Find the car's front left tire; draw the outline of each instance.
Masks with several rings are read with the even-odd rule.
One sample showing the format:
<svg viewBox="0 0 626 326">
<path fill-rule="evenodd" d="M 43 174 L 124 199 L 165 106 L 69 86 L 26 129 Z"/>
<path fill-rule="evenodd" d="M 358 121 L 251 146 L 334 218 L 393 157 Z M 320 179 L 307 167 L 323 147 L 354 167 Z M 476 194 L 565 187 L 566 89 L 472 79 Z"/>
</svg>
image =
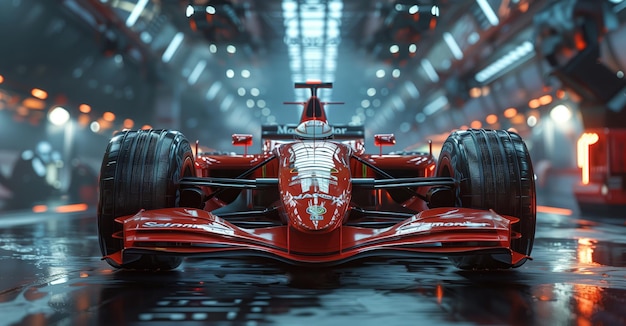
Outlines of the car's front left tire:
<svg viewBox="0 0 626 326">
<path fill-rule="evenodd" d="M 102 254 L 106 257 L 123 249 L 122 239 L 114 235 L 122 230 L 122 225 L 114 221 L 117 217 L 134 214 L 142 210 L 177 207 L 179 198 L 179 182 L 182 177 L 193 176 L 194 170 L 193 156 L 189 142 L 181 132 L 163 130 L 138 130 L 120 132 L 111 139 L 104 154 L 100 172 L 98 209 L 97 213 L 99 242 Z M 141 255 L 132 261 L 120 265 L 110 258 L 106 258 L 107 263 L 116 268 L 155 270 L 169 270 L 177 267 L 182 263 L 182 258 L 174 256 Z"/>
</svg>

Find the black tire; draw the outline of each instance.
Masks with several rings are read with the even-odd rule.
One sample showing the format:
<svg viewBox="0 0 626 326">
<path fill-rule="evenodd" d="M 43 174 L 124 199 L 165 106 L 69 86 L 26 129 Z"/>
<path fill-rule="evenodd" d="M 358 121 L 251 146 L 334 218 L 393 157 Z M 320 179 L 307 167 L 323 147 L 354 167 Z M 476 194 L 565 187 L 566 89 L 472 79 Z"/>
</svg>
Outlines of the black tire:
<svg viewBox="0 0 626 326">
<path fill-rule="evenodd" d="M 121 225 L 113 220 L 120 216 L 135 214 L 141 210 L 176 207 L 179 199 L 178 182 L 184 176 L 192 176 L 194 172 L 193 155 L 188 140 L 180 133 L 175 131 L 159 130 L 139 130 L 137 131 L 125 131 L 117 134 L 110 140 L 103 158 L 100 174 L 98 212 L 97 212 L 99 240 L 101 251 L 104 256 L 120 251 L 123 245 L 122 240 L 112 236 L 122 230 Z M 109 264 L 116 268 L 159 270 L 169 270 L 178 267 L 182 261 L 181 257 L 144 255 L 122 266 L 110 259 L 106 259 Z"/>
<path fill-rule="evenodd" d="M 521 220 L 513 225 L 514 231 L 521 234 L 521 238 L 512 240 L 511 249 L 515 251 L 529 256 L 532 250 L 535 235 L 536 219 L 536 196 L 533 167 L 526 145 L 518 134 L 502 130 L 469 129 L 471 130 L 453 132 L 444 143 L 438 161 L 436 175 L 440 177 L 453 177 L 459 184 L 456 195 L 457 207 L 484 209 L 492 209 L 498 214 L 514 216 Z M 521 266 L 527 259 L 515 264 L 510 264 L 510 257 L 501 257 L 493 255 L 472 255 L 468 256 L 451 256 L 450 260 L 460 269 L 502 269 Z"/>
</svg>

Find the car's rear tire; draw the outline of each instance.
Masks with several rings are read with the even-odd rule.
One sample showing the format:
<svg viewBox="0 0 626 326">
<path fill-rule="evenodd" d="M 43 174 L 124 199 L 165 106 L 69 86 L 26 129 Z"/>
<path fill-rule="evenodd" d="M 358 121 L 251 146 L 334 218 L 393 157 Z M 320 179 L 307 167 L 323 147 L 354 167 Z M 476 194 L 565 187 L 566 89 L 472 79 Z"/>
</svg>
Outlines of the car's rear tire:
<svg viewBox="0 0 626 326">
<path fill-rule="evenodd" d="M 163 130 L 138 130 L 136 131 L 126 131 L 116 134 L 110 141 L 105 152 L 101 167 L 99 185 L 100 189 L 97 216 L 99 241 L 102 254 L 106 256 L 120 251 L 123 246 L 122 239 L 112 237 L 122 229 L 122 225 L 114 221 L 117 217 L 134 214 L 142 210 L 174 207 L 178 206 L 179 192 L 178 182 L 184 176 L 192 176 L 194 172 L 193 155 L 188 141 L 180 132 Z M 174 269 L 181 264 L 183 258 L 172 256 L 163 256 L 143 255 L 132 261 L 121 266 L 111 259 L 106 258 L 107 263 L 116 268 L 162 270 Z"/>
<path fill-rule="evenodd" d="M 441 177 L 452 177 L 458 182 L 456 206 L 461 207 L 483 209 L 493 209 L 497 214 L 513 216 L 520 219 L 519 223 L 513 224 L 513 230 L 522 236 L 518 239 L 512 239 L 511 250 L 530 256 L 534 241 L 536 222 L 536 198 L 533 168 L 526 145 L 518 134 L 502 130 L 469 129 L 471 130 L 453 132 L 444 142 L 437 165 L 436 176 Z M 451 256 L 450 260 L 460 269 L 501 269 L 521 266 L 527 259 L 522 260 L 516 264 L 507 263 L 507 258 L 493 255 L 471 255 L 467 256 Z"/>
</svg>

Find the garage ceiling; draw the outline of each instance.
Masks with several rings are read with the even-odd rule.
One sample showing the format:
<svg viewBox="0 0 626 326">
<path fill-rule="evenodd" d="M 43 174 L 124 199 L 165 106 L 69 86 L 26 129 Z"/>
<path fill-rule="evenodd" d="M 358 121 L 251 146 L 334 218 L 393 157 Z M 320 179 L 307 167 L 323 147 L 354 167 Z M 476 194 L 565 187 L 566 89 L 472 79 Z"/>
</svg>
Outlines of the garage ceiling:
<svg viewBox="0 0 626 326">
<path fill-rule="evenodd" d="M 346 102 L 329 108 L 330 119 L 337 123 L 365 124 L 368 134 L 394 132 L 398 135 L 399 149 L 416 147 L 428 137 L 457 128 L 478 117 L 528 99 L 537 92 L 537 68 L 515 73 L 515 79 L 498 85 L 508 94 L 476 103 L 469 94 L 471 90 L 493 84 L 493 80 L 534 60 L 532 15 L 544 7 L 548 0 L 266 0 L 262 1 L 242 0 L 184 0 L 12 0 L 0 2 L 0 74 L 6 78 L 3 87 L 26 94 L 34 87 L 45 89 L 50 95 L 48 102 L 66 104 L 74 116 L 80 103 L 90 103 L 94 120 L 106 111 L 114 112 L 117 117 L 110 130 L 123 128 L 122 121 L 131 118 L 137 127 L 144 124 L 181 130 L 191 139 L 201 139 L 216 148 L 229 147 L 230 133 L 253 133 L 258 140 L 261 123 L 294 123 L 300 113 L 295 107 L 283 105 L 283 101 L 303 100 L 306 95 L 293 89 L 294 82 L 312 79 L 335 82 L 334 89 L 319 93 L 325 100 Z M 509 53 L 517 53 L 506 69 L 497 70 L 494 63 Z"/>
</svg>

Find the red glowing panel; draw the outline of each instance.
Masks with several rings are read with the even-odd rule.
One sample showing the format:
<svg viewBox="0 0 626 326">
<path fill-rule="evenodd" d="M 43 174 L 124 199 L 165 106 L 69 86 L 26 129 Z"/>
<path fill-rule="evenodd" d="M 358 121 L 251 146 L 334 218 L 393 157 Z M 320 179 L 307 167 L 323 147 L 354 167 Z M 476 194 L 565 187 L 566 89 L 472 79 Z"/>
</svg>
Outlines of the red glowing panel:
<svg viewBox="0 0 626 326">
<path fill-rule="evenodd" d="M 579 139 L 577 143 L 577 161 L 578 165 L 582 170 L 582 183 L 585 185 L 589 184 L 589 170 L 590 172 L 589 163 L 589 159 L 590 155 L 589 151 L 589 147 L 594 144 L 598 142 L 599 138 L 597 133 L 584 133 Z"/>
</svg>

